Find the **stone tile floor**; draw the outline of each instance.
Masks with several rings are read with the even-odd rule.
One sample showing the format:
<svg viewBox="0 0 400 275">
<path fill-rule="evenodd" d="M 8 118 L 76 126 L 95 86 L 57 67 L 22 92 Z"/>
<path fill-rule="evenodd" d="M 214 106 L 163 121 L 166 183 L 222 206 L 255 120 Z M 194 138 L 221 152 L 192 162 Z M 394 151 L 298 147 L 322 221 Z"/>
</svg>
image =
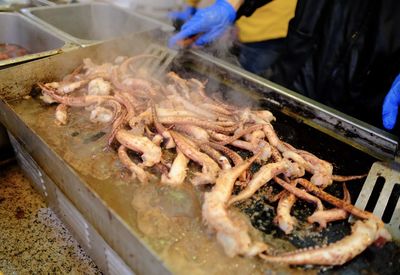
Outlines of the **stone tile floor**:
<svg viewBox="0 0 400 275">
<path fill-rule="evenodd" d="M 24 177 L 21 169 L 16 164 L 0 165 L 0 273 L 7 274 L 101 274 L 99 270 L 94 263 L 85 253 L 79 245 L 73 238 L 51 209 L 47 208 L 45 203 L 41 196 L 33 189 L 28 179 Z"/>
</svg>

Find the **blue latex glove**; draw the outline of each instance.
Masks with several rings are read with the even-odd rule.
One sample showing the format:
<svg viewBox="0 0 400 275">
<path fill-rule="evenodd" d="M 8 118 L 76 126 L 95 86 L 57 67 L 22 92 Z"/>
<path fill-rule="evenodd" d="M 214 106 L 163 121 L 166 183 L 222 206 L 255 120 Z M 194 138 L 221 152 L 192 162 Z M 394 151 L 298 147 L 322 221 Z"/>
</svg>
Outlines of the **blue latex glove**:
<svg viewBox="0 0 400 275">
<path fill-rule="evenodd" d="M 175 20 L 181 20 L 186 21 L 190 19 L 196 12 L 197 9 L 196 8 L 191 6 L 188 6 L 181 11 L 174 11 L 169 13 L 168 16 L 170 19 Z"/>
<path fill-rule="evenodd" d="M 173 47 L 178 41 L 183 40 L 199 33 L 204 33 L 193 43 L 198 46 L 206 44 L 211 42 L 223 34 L 228 27 L 233 23 L 236 17 L 236 12 L 232 5 L 225 0 L 216 0 L 216 2 L 212 5 L 203 9 L 199 9 L 191 19 L 183 25 L 180 32 L 172 37 L 169 41 L 169 47 Z"/>
<path fill-rule="evenodd" d="M 396 123 L 398 112 L 398 108 L 400 104 L 400 76 L 399 74 L 393 83 L 390 90 L 389 91 L 384 100 L 382 111 L 382 115 L 383 123 L 384 127 L 389 130 L 393 129 Z"/>
</svg>

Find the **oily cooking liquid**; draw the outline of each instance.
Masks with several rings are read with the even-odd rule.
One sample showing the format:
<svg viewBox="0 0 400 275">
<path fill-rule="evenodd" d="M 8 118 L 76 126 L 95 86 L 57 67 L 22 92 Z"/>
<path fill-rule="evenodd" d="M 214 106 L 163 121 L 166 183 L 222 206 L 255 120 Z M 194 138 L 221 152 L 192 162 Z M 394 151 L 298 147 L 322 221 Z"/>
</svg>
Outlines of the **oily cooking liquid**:
<svg viewBox="0 0 400 275">
<path fill-rule="evenodd" d="M 14 44 L 4 43 L 0 43 L 0 60 L 6 60 L 6 59 L 18 57 L 23 56 L 29 53 L 28 50 L 27 50 L 21 46 Z"/>
<path fill-rule="evenodd" d="M 157 178 L 146 184 L 139 184 L 130 178 L 130 174 L 123 169 L 115 151 L 107 146 L 107 134 L 109 130 L 107 125 L 90 123 L 88 115 L 84 110 L 74 109 L 69 109 L 69 121 L 67 126 L 57 126 L 54 122 L 55 106 L 48 106 L 35 99 L 29 99 L 11 102 L 9 103 L 26 124 L 30 127 L 78 173 L 83 182 L 89 186 L 111 208 L 125 221 L 140 238 L 146 242 L 174 274 L 264 274 L 269 270 L 280 270 L 285 273 L 297 274 L 303 271 L 268 264 L 256 258 L 249 258 L 239 257 L 229 258 L 203 223 L 201 217 L 201 193 L 190 184 L 185 184 L 179 188 L 174 188 L 160 185 Z M 270 236 L 264 234 L 263 239 L 269 242 Z"/>
</svg>

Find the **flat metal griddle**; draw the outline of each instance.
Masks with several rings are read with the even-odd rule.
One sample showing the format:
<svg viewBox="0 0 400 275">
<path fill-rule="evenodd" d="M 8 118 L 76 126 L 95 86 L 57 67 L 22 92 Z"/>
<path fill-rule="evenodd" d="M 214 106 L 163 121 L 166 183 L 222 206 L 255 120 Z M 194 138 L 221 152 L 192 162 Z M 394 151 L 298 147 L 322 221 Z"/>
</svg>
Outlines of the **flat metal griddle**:
<svg viewBox="0 0 400 275">
<path fill-rule="evenodd" d="M 59 79 L 81 63 L 82 58 L 90 57 L 99 62 L 109 61 L 114 54 L 106 50 L 109 44 L 93 46 L 10 69 L 0 76 L 0 119 L 92 225 L 96 228 L 108 243 L 136 272 L 151 274 L 183 273 L 193 269 L 201 273 L 219 272 L 256 274 L 268 270 L 280 271 L 286 273 L 316 273 L 321 269 L 290 269 L 266 264 L 259 260 L 239 258 L 228 259 L 216 243 L 215 238 L 208 238 L 201 224 L 199 209 L 200 194 L 189 187 L 177 191 L 151 184 L 144 187 L 128 180 L 112 150 L 103 150 L 106 139 L 104 126 L 89 126 L 79 111 L 72 114 L 72 121 L 67 127 L 59 129 L 53 122 L 55 107 L 46 107 L 37 99 L 19 99 L 30 93 L 35 83 L 39 81 L 45 82 Z M 225 97 L 234 94 L 239 95 L 239 102 L 258 102 L 260 108 L 269 107 L 278 118 L 274 126 L 282 139 L 300 148 L 305 149 L 333 163 L 337 174 L 359 174 L 366 173 L 376 158 L 344 143 L 349 143 L 382 158 L 394 158 L 397 142 L 378 131 L 368 139 L 362 124 L 349 123 L 330 111 L 296 97 L 284 90 L 220 62 L 213 62 L 211 58 L 201 54 L 190 52 L 176 58 L 170 68 L 185 77 L 195 77 L 209 80 L 207 91 L 218 91 Z M 286 237 L 272 225 L 271 210 L 260 195 L 238 207 L 250 217 L 253 226 L 268 234 L 267 239 L 281 238 L 301 247 L 339 239 L 350 231 L 347 222 L 334 223 L 326 231 L 314 233 L 312 238 Z M 326 272 L 382 273 L 394 274 L 399 265 L 400 249 L 393 242 L 380 249 L 370 248 L 359 257 L 346 265 L 332 269 Z M 146 33 L 111 44 L 114 51 L 131 55 L 142 52 L 148 43 L 154 43 L 154 37 L 163 36 L 156 33 Z M 348 184 L 354 202 L 363 182 L 356 181 Z M 322 132 L 332 132 L 334 127 L 345 133 L 340 141 Z M 149 203 L 149 207 L 157 206 L 150 216 L 143 215 L 149 209 L 139 209 L 141 204 Z M 311 207 L 305 204 L 297 203 L 295 213 L 303 212 Z M 147 217 L 144 225 L 151 225 L 150 229 L 141 227 L 139 221 L 142 215 Z M 336 195 L 341 192 L 341 188 L 333 186 L 330 191 Z M 89 162 L 87 154 L 79 155 L 85 150 L 95 157 Z M 169 233 L 159 232 L 166 228 Z M 165 213 L 160 216 L 160 207 Z M 218 258 L 218 263 L 213 262 L 213 258 Z M 173 220 L 166 222 L 165 216 Z M 263 93 L 269 100 L 262 99 Z M 151 220 L 156 216 L 162 219 Z M 195 201 L 186 205 L 188 200 Z"/>
<path fill-rule="evenodd" d="M 306 124 L 297 116 L 295 118 L 283 113 L 279 105 L 275 104 L 268 99 L 260 99 L 256 108 L 271 110 L 277 119 L 273 125 L 279 137 L 284 141 L 300 149 L 306 150 L 333 164 L 335 174 L 342 175 L 350 175 L 365 174 L 377 159 L 370 155 L 338 140 Z M 314 227 L 308 226 L 308 230 L 314 231 L 309 236 L 302 230 L 286 236 L 281 230 L 274 225 L 273 220 L 277 203 L 271 204 L 264 198 L 263 193 L 266 188 L 262 188 L 252 199 L 240 204 L 238 208 L 248 215 L 253 226 L 265 233 L 287 241 L 300 248 L 314 246 L 337 241 L 350 233 L 350 224 L 346 221 L 333 222 L 325 229 L 321 231 Z M 320 269 L 321 273 L 332 274 L 346 272 L 352 272 L 356 274 L 397 274 L 400 264 L 400 247 L 394 243 L 390 243 L 381 248 L 371 247 L 354 260 L 340 267 Z M 307 216 L 311 215 L 314 208 L 312 204 L 300 201 L 296 203 L 292 213 L 303 222 Z M 365 179 L 351 181 L 346 184 L 351 195 L 352 204 L 355 204 Z M 187 77 L 195 76 L 206 81 L 207 75 L 200 76 L 197 71 L 188 72 L 187 68 L 191 66 L 180 63 L 171 69 Z M 218 82 L 208 84 L 216 91 L 224 93 L 223 98 L 228 99 L 232 98 L 232 89 Z M 329 193 L 339 197 L 343 196 L 342 183 L 336 183 L 326 189 Z M 181 73 L 182 67 L 187 69 Z M 347 134 L 348 136 L 352 136 L 351 132 Z M 276 184 L 277 190 L 281 190 Z"/>
</svg>

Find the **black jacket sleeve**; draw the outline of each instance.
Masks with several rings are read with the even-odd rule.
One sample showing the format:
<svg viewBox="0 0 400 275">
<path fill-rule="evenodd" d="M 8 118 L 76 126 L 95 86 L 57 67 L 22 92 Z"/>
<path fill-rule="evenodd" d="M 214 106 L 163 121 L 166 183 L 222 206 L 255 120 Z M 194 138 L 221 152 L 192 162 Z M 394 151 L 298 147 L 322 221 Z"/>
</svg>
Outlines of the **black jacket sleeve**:
<svg viewBox="0 0 400 275">
<path fill-rule="evenodd" d="M 236 19 L 238 19 L 242 16 L 250 17 L 257 9 L 267 4 L 274 0 L 245 0 L 237 12 L 237 16 Z"/>
<path fill-rule="evenodd" d="M 276 82 L 289 88 L 293 88 L 289 82 L 295 77 L 305 61 L 310 55 L 316 47 L 316 41 L 321 34 L 320 22 L 322 21 L 325 11 L 330 0 L 298 0 L 294 17 L 289 24 L 288 34 L 286 40 L 286 45 L 287 49 L 280 59 L 272 69 L 273 73 L 271 80 Z"/>
</svg>

